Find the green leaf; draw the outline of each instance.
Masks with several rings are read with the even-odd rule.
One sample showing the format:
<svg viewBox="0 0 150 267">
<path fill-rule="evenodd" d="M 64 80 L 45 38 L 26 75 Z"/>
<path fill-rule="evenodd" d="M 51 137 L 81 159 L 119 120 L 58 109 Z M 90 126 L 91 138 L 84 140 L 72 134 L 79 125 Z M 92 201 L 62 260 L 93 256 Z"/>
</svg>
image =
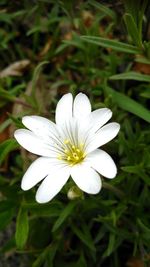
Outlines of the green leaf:
<svg viewBox="0 0 150 267">
<path fill-rule="evenodd" d="M 62 44 L 57 48 L 55 52 L 56 54 L 59 53 L 67 47 L 70 46 L 74 46 L 84 51 L 85 51 L 85 45 L 82 41 L 79 35 L 74 32 L 72 34 L 72 39 L 70 40 L 64 40 Z"/>
<path fill-rule="evenodd" d="M 110 17 L 114 20 L 116 20 L 116 14 L 113 10 L 109 8 L 105 5 L 104 4 L 100 4 L 99 2 L 92 0 L 88 2 L 90 3 L 88 4 L 90 4 L 100 10 L 101 12 Z"/>
<path fill-rule="evenodd" d="M 27 209 L 31 212 L 32 212 L 33 215 L 39 217 L 50 217 L 48 218 L 54 217 L 58 217 L 60 214 L 62 210 L 62 206 L 60 202 L 53 202 L 55 201 L 51 202 L 47 204 L 43 204 L 42 206 L 35 202 L 31 203 L 33 202 L 28 203 L 28 202 L 22 204 L 23 208 Z"/>
<path fill-rule="evenodd" d="M 132 39 L 135 45 L 141 47 L 142 49 L 142 45 L 141 36 L 139 36 L 139 32 L 136 24 L 135 23 L 134 19 L 131 14 L 127 13 L 124 15 L 124 19 L 128 32 Z"/>
<path fill-rule="evenodd" d="M 143 167 L 140 165 L 136 165 L 134 166 L 125 166 L 121 167 L 122 170 L 128 173 L 135 174 L 139 177 L 143 179 L 141 180 L 144 180 L 145 184 L 148 184 L 146 185 L 150 186 L 150 181 L 149 177 L 145 172 L 144 170 L 143 172 Z"/>
<path fill-rule="evenodd" d="M 46 256 L 47 252 L 47 251 L 49 247 L 45 249 L 44 249 L 42 253 L 38 256 L 34 262 L 33 261 L 32 267 L 41 267 L 42 265 L 45 261 Z"/>
<path fill-rule="evenodd" d="M 17 142 L 13 139 L 9 139 L 0 144 L 0 166 L 8 154 L 10 152 L 17 148 L 18 146 Z"/>
<path fill-rule="evenodd" d="M 0 248 L 0 254 L 3 253 L 6 255 L 6 253 L 13 252 L 11 251 L 16 249 L 16 246 L 14 234 L 10 239 L 5 242 L 4 246 Z"/>
<path fill-rule="evenodd" d="M 149 237 L 150 235 L 150 228 L 147 227 L 149 226 L 147 226 L 142 222 L 140 218 L 137 218 L 137 222 L 143 232 L 145 232 Z"/>
<path fill-rule="evenodd" d="M 48 266 L 49 267 L 53 267 L 53 264 L 56 252 L 57 252 L 57 249 L 59 245 L 59 242 L 57 242 L 57 243 L 53 241 L 47 248 L 46 246 L 46 250 L 45 248 L 42 253 L 37 257 L 32 266 L 33 267 L 37 267 L 42 266 L 40 265 L 46 261 L 44 260 L 47 260 Z"/>
<path fill-rule="evenodd" d="M 0 133 L 2 133 L 11 123 L 12 122 L 11 119 L 6 119 L 2 124 L 1 122 L 0 129 Z"/>
<path fill-rule="evenodd" d="M 142 34 L 142 22 L 144 21 L 143 18 L 145 11 L 146 8 L 148 4 L 149 0 L 124 0 L 125 8 L 127 12 L 127 13 L 131 14 L 134 21 L 137 27 L 138 31 L 140 34 L 141 36 Z"/>
<path fill-rule="evenodd" d="M 29 227 L 28 217 L 27 210 L 22 209 L 22 207 L 21 207 L 18 214 L 17 218 L 16 229 L 15 237 L 16 241 L 16 244 L 19 249 L 23 249 L 26 243 L 28 237 Z"/>
<path fill-rule="evenodd" d="M 0 230 L 3 230 L 11 221 L 14 215 L 14 209 L 8 209 L 2 212 L 0 212 Z"/>
<path fill-rule="evenodd" d="M 121 167 L 122 170 L 128 173 L 131 173 L 138 174 L 141 168 L 141 166 L 140 165 L 137 165 L 133 166 L 125 166 Z"/>
<path fill-rule="evenodd" d="M 55 241 L 50 245 L 48 250 L 47 253 L 46 257 L 47 261 L 48 267 L 53 267 L 54 265 L 54 259 L 57 252 L 58 246 L 59 246 L 59 242 L 57 239 L 57 244 Z"/>
<path fill-rule="evenodd" d="M 150 75 L 147 75 L 139 73 L 132 71 L 124 73 L 114 75 L 109 78 L 111 80 L 134 80 L 146 82 L 150 82 Z"/>
<path fill-rule="evenodd" d="M 150 64 L 150 60 L 149 59 L 142 56 L 137 57 L 135 58 L 135 62 L 137 62 L 149 65 Z"/>
<path fill-rule="evenodd" d="M 86 36 L 81 36 L 81 38 L 82 40 L 87 42 L 90 43 L 106 48 L 110 48 L 119 52 L 122 52 L 134 54 L 141 53 L 141 51 L 138 47 L 127 44 L 114 40 L 104 38 L 100 37 Z"/>
<path fill-rule="evenodd" d="M 15 203 L 11 200 L 3 200 L 5 201 L 0 201 L 0 214 L 5 211 L 7 211 L 13 209 L 15 207 Z"/>
<path fill-rule="evenodd" d="M 0 88 L 0 99 L 1 97 L 0 102 L 0 109 L 2 107 L 8 102 L 14 101 L 14 96 L 11 95 L 10 92 L 9 92 L 5 90 L 1 87 Z"/>
<path fill-rule="evenodd" d="M 76 203 L 77 202 L 73 201 L 69 203 L 60 214 L 59 218 L 57 219 L 54 225 L 53 224 L 52 232 L 56 231 L 63 223 L 72 212 L 72 211 L 74 208 L 76 204 Z"/>
<path fill-rule="evenodd" d="M 150 122 L 150 111 L 134 100 L 127 96 L 122 93 L 116 91 L 112 89 L 107 87 L 108 93 L 112 98 L 113 102 L 122 109 L 132 113 L 137 116 L 143 119 L 148 122 Z"/>
<path fill-rule="evenodd" d="M 66 44 L 66 47 L 71 45 L 76 47 L 82 50 L 85 50 L 85 45 L 84 47 L 83 43 L 79 42 L 81 40 L 74 40 L 76 39 L 72 40 L 63 41 L 64 44 Z M 59 50 L 57 48 L 57 54 Z"/>
<path fill-rule="evenodd" d="M 140 94 L 141 97 L 142 95 L 142 97 L 150 99 L 150 92 L 149 88 L 145 88 Z"/>
<path fill-rule="evenodd" d="M 44 62 L 40 62 L 36 67 L 33 74 L 32 83 L 32 92 L 31 93 L 32 97 L 35 97 L 35 93 L 34 95 L 36 88 L 36 83 L 38 78 L 41 71 L 41 69 L 45 64 L 49 64 L 49 61 L 42 61 Z"/>
<path fill-rule="evenodd" d="M 108 246 L 106 250 L 103 255 L 103 257 L 106 257 L 110 256 L 113 251 L 114 251 L 116 242 L 115 234 L 114 233 L 110 233 L 109 238 Z"/>
<path fill-rule="evenodd" d="M 90 232 L 87 226 L 82 224 L 81 229 L 74 224 L 72 224 L 71 227 L 73 231 L 84 244 L 94 252 L 95 252 L 95 248 Z"/>
</svg>

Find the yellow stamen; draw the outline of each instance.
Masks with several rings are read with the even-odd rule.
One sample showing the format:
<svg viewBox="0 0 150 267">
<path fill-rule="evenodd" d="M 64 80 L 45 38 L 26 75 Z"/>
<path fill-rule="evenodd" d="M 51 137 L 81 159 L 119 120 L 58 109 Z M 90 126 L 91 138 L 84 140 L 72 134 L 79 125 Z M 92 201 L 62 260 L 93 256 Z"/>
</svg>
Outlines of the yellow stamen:
<svg viewBox="0 0 150 267">
<path fill-rule="evenodd" d="M 64 142 L 64 144 L 66 144 L 70 143 L 70 140 L 69 139 L 65 139 Z"/>
<path fill-rule="evenodd" d="M 83 143 L 80 143 L 80 148 L 82 149 L 84 145 Z"/>
<path fill-rule="evenodd" d="M 86 155 L 84 152 L 84 148 L 83 150 L 84 145 L 85 144 L 81 143 L 78 145 L 72 144 L 70 140 L 68 139 L 63 140 L 64 146 L 62 146 L 63 152 L 62 154 L 59 154 L 57 158 L 60 160 L 66 161 L 70 166 L 72 166 L 79 163 L 83 161 Z"/>
<path fill-rule="evenodd" d="M 58 155 L 57 159 L 62 160 L 62 156 L 60 155 Z"/>
</svg>

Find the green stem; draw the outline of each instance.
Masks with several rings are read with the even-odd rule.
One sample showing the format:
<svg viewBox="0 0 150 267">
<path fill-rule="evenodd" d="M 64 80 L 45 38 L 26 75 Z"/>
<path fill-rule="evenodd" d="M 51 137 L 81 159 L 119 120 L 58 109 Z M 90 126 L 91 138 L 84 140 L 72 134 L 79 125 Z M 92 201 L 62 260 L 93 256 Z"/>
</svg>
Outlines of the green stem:
<svg viewBox="0 0 150 267">
<path fill-rule="evenodd" d="M 124 192 L 110 184 L 105 182 L 103 182 L 103 186 L 104 188 L 109 190 L 116 194 L 119 198 L 124 198 L 125 196 Z"/>
</svg>

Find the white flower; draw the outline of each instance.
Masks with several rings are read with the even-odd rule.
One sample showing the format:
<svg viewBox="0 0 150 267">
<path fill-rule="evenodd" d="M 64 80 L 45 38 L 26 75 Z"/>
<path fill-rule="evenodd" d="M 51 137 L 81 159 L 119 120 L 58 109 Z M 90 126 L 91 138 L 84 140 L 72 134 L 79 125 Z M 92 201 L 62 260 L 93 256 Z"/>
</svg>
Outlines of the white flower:
<svg viewBox="0 0 150 267">
<path fill-rule="evenodd" d="M 100 174 L 108 178 L 114 178 L 117 172 L 116 165 L 110 156 L 104 151 L 98 148 L 113 139 L 118 133 L 120 126 L 117 122 L 113 122 L 103 126 L 112 117 L 112 112 L 106 108 L 102 108 L 91 112 L 91 105 L 88 97 L 84 94 L 80 93 L 73 99 L 72 94 L 68 93 L 61 98 L 56 107 L 56 124 L 45 118 L 38 116 L 27 116 L 23 117 L 22 122 L 29 130 L 25 129 L 20 129 L 16 130 L 14 135 L 20 145 L 29 151 L 40 156 L 41 156 L 33 162 L 24 175 L 22 180 L 21 187 L 24 190 L 28 190 L 43 180 L 36 193 L 36 200 L 40 203 L 45 203 L 51 200 L 63 187 L 69 178 L 70 175 L 77 186 L 83 191 L 90 194 L 97 194 L 101 188 L 101 180 L 99 174 Z"/>
</svg>

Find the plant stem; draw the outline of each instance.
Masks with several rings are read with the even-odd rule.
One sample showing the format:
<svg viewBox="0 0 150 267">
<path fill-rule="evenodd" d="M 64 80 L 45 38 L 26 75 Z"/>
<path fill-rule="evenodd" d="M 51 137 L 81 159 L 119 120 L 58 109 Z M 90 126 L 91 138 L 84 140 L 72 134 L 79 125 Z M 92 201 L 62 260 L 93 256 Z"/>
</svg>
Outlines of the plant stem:
<svg viewBox="0 0 150 267">
<path fill-rule="evenodd" d="M 104 188 L 109 190 L 116 194 L 119 198 L 124 198 L 125 196 L 124 192 L 110 184 L 105 182 L 103 182 L 103 186 Z"/>
</svg>

